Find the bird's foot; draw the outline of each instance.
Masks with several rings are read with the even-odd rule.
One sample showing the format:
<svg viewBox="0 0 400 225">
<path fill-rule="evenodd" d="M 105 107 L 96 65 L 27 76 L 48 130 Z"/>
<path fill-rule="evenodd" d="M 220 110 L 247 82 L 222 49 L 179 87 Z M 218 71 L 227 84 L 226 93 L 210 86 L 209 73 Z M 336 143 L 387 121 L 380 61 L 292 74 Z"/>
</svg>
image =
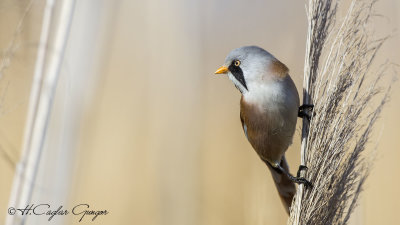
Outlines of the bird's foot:
<svg viewBox="0 0 400 225">
<path fill-rule="evenodd" d="M 312 183 L 303 177 L 300 176 L 300 172 L 303 170 L 307 170 L 308 169 L 306 166 L 302 165 L 299 166 L 299 171 L 298 169 L 297 175 L 296 177 L 292 175 L 287 171 L 280 165 L 275 166 L 277 167 L 273 167 L 277 170 L 283 173 L 291 180 L 295 183 L 300 184 L 304 184 L 306 188 L 311 188 L 313 187 Z"/>
<path fill-rule="evenodd" d="M 312 104 L 304 104 L 300 106 L 299 109 L 300 110 L 308 109 L 312 111 L 314 107 L 314 105 Z"/>
<path fill-rule="evenodd" d="M 300 165 L 298 170 L 297 172 L 297 176 L 293 178 L 295 179 L 294 182 L 299 183 L 303 183 L 306 187 L 307 188 L 311 188 L 313 187 L 312 183 L 305 179 L 306 178 L 301 177 L 301 171 L 307 171 L 308 169 L 308 167 L 304 165 Z"/>
<path fill-rule="evenodd" d="M 308 112 L 308 110 L 311 114 L 313 113 L 314 105 L 310 104 L 304 104 L 300 106 L 298 112 L 298 117 L 303 118 L 307 118 L 310 122 L 311 120 L 311 116 Z M 315 113 L 314 114 L 315 116 Z"/>
<path fill-rule="evenodd" d="M 297 173 L 297 177 L 300 177 L 301 175 L 301 171 L 304 171 L 302 170 L 307 171 L 308 169 L 308 167 L 304 165 L 300 165 L 298 170 Z"/>
<path fill-rule="evenodd" d="M 306 189 L 311 188 L 313 187 L 312 183 L 306 179 L 302 177 L 292 177 L 291 180 L 296 183 L 299 184 L 304 184 L 306 188 Z"/>
</svg>

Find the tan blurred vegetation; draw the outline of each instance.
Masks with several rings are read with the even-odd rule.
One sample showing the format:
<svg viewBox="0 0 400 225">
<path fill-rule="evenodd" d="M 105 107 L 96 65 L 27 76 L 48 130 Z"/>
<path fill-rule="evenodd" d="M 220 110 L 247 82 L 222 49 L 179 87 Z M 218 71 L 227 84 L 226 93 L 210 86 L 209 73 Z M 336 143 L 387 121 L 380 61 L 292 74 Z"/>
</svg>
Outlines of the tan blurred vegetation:
<svg viewBox="0 0 400 225">
<path fill-rule="evenodd" d="M 100 32 L 104 37 L 84 41 L 101 54 L 93 64 L 97 68 L 87 71 L 98 76 L 97 84 L 91 84 L 83 97 L 89 99 L 79 122 L 78 143 L 73 151 L 76 155 L 73 166 L 73 179 L 67 201 L 59 205 L 72 206 L 78 203 L 88 203 L 95 208 L 110 210 L 110 214 L 96 219 L 96 224 L 183 224 L 231 225 L 254 224 L 286 224 L 287 217 L 278 197 L 270 175 L 265 166 L 253 151 L 243 135 L 239 119 L 239 93 L 226 77 L 212 75 L 231 49 L 243 45 L 256 44 L 268 50 L 288 66 L 298 89 L 302 86 L 306 25 L 304 1 L 195 1 L 173 0 L 97 2 L 93 0 L 84 4 L 93 4 L 93 11 L 98 13 Z M 4 221 L 7 210 L 15 163 L 19 160 L 30 88 L 40 31 L 43 1 L 35 1 L 16 40 L 18 47 L 0 78 L 0 173 L 3 180 L 0 190 L 0 221 Z M 352 220 L 352 224 L 398 224 L 399 181 L 396 177 L 400 170 L 400 134 L 399 129 L 400 93 L 396 84 L 390 101 L 383 113 L 370 146 L 375 147 L 375 141 L 379 141 L 376 163 L 361 198 L 360 205 Z M 0 49 L 3 53 L 14 39 L 14 31 L 29 1 L 2 0 L 0 4 Z M 376 11 L 383 17 L 376 17 L 376 35 L 381 38 L 399 26 L 400 3 L 396 0 L 380 0 Z M 400 64 L 400 40 L 398 32 L 384 45 L 377 62 L 384 62 L 387 58 L 395 63 Z M 293 145 L 288 152 L 288 159 L 293 171 L 299 164 L 299 128 Z M 65 224 L 78 224 L 76 217 L 68 217 Z M 74 21 L 71 32 L 80 32 L 73 27 L 80 21 Z M 85 54 L 84 50 L 76 49 L 76 54 Z M 85 3 L 77 1 L 77 10 Z M 63 76 L 68 76 L 68 62 L 65 70 Z M 89 219 L 79 224 L 93 224 Z"/>
</svg>

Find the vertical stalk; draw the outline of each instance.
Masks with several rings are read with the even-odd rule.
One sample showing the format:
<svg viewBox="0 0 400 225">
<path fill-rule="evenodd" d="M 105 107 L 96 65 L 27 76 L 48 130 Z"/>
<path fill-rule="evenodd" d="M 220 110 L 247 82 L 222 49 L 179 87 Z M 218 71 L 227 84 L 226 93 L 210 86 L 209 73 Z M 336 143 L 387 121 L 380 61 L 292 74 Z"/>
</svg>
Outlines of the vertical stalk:
<svg viewBox="0 0 400 225">
<path fill-rule="evenodd" d="M 311 1 L 308 4 L 309 7 L 307 13 L 308 24 L 308 28 L 306 44 L 305 61 L 304 65 L 303 90 L 303 104 L 312 104 L 310 93 L 309 91 L 310 87 L 310 69 L 309 65 L 310 61 L 310 46 L 312 41 L 311 39 L 312 19 L 310 18 L 311 6 Z M 295 198 L 295 200 L 292 204 L 294 208 L 292 211 L 296 217 L 292 218 L 292 217 L 288 220 L 294 219 L 293 224 L 299 224 L 300 220 L 301 204 L 303 196 L 304 186 L 303 184 L 299 184 Z M 301 140 L 301 164 L 306 166 L 306 156 L 307 142 L 309 130 L 309 122 L 307 118 L 303 118 Z"/>
<path fill-rule="evenodd" d="M 47 0 L 45 5 L 39 46 L 37 55 L 29 105 L 21 158 L 17 166 L 14 177 L 14 181 L 11 193 L 9 205 L 16 208 L 23 208 L 30 204 L 32 196 L 35 186 L 35 182 L 45 139 L 54 96 L 59 74 L 60 67 L 64 54 L 65 45 L 67 40 L 74 6 L 74 1 L 62 1 L 58 18 L 54 18 L 54 12 L 55 4 L 54 0 Z M 12 215 L 8 215 L 6 221 L 6 225 L 25 224 L 28 217 L 18 214 Z M 58 23 L 54 26 L 55 31 L 50 30 L 55 20 Z M 48 51 L 50 44 L 50 37 L 52 37 L 51 52 Z"/>
</svg>

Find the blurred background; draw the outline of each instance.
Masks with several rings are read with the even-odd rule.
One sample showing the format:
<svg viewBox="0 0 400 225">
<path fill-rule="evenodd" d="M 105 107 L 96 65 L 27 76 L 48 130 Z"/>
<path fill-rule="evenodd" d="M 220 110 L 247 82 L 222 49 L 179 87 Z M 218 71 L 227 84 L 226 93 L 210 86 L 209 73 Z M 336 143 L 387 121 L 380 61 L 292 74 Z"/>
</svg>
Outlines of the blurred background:
<svg viewBox="0 0 400 225">
<path fill-rule="evenodd" d="M 231 49 L 245 45 L 257 45 L 265 48 L 288 66 L 299 90 L 302 86 L 306 31 L 305 1 L 170 0 L 132 1 L 85 0 L 72 3 L 69 32 L 61 61 L 58 80 L 51 109 L 36 179 L 31 181 L 33 189 L 32 204 L 48 203 L 54 211 L 61 205 L 67 210 L 78 204 L 87 203 L 94 210 L 107 210 L 110 214 L 94 219 L 86 217 L 80 222 L 77 216 L 57 216 L 49 222 L 47 216 L 29 216 L 25 224 L 96 224 L 199 225 L 286 224 L 287 216 L 277 194 L 269 172 L 253 150 L 243 134 L 239 118 L 239 104 L 240 94 L 226 77 L 213 75 Z M 29 102 L 38 49 L 45 47 L 49 57 L 59 54 L 53 47 L 52 36 L 44 47 L 40 39 L 46 0 L 1 0 L 0 6 L 0 175 L 2 182 L 0 189 L 0 224 L 5 224 L 15 175 L 23 178 L 16 168 L 22 154 Z M 396 177 L 400 171 L 400 130 L 400 92 L 396 83 L 390 101 L 383 112 L 369 145 L 372 149 L 379 142 L 375 165 L 361 196 L 357 211 L 353 215 L 351 224 L 398 224 L 399 181 Z M 376 66 L 388 60 L 400 64 L 400 39 L 397 31 L 400 21 L 400 2 L 396 0 L 380 0 L 376 6 L 377 16 L 374 23 L 377 38 L 393 33 L 393 37 L 387 41 L 377 58 Z M 299 165 L 300 122 L 293 144 L 288 150 L 287 157 L 293 173 Z M 50 27 L 50 36 L 57 33 L 59 19 L 66 1 L 55 1 Z M 388 75 L 386 83 L 392 80 Z"/>
</svg>

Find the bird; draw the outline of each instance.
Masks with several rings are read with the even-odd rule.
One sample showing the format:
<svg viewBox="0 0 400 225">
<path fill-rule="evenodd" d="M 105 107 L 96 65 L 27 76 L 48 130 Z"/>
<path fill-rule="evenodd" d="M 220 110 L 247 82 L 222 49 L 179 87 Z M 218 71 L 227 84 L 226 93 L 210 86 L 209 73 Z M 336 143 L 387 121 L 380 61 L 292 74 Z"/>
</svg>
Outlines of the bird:
<svg viewBox="0 0 400 225">
<path fill-rule="evenodd" d="M 308 169 L 304 165 L 300 166 L 296 177 L 290 174 L 288 164 L 285 157 L 285 152 L 292 143 L 298 116 L 309 118 L 309 114 L 305 113 L 305 109 L 312 108 L 312 105 L 306 105 L 300 106 L 299 95 L 295 85 L 289 74 L 289 68 L 267 51 L 257 46 L 244 46 L 235 49 L 230 52 L 225 59 L 223 66 L 216 70 L 214 74 L 226 74 L 241 94 L 240 105 L 240 119 L 245 136 L 258 155 L 270 170 L 279 195 L 287 213 L 289 213 L 292 200 L 296 191 L 295 187 L 295 183 L 301 183 L 308 187 L 312 187 L 311 183 L 300 175 L 300 171 Z"/>
</svg>

